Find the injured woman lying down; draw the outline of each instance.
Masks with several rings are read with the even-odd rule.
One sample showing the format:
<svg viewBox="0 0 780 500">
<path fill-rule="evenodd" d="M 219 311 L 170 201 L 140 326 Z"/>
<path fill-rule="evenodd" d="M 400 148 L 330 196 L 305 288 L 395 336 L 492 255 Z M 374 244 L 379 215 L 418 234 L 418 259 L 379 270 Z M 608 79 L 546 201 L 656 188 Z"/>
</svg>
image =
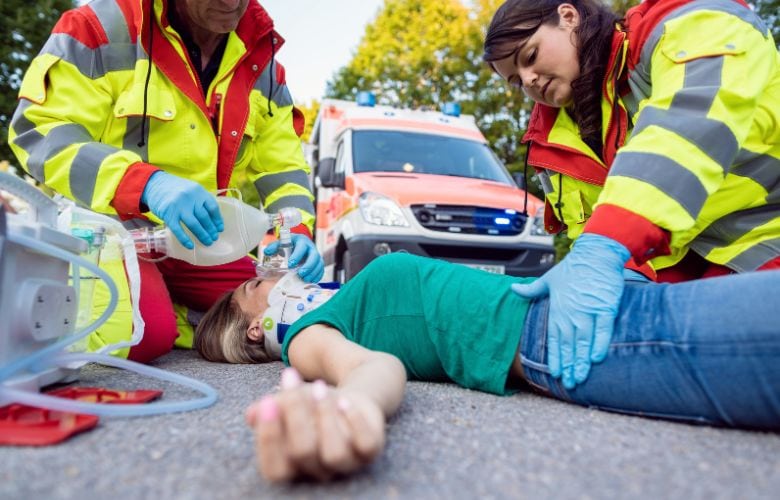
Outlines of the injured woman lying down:
<svg viewBox="0 0 780 500">
<path fill-rule="evenodd" d="M 762 271 L 674 284 L 656 284 L 638 277 L 628 278 L 606 357 L 596 361 L 584 382 L 569 390 L 548 370 L 547 351 L 559 347 L 547 344 L 549 298 L 530 301 L 513 292 L 512 286 L 535 280 L 487 273 L 460 265 L 406 254 L 389 254 L 375 260 L 337 292 L 297 281 L 293 272 L 277 281 L 252 279 L 224 297 L 207 313 L 196 330 L 195 347 L 206 360 L 235 363 L 261 363 L 280 359 L 287 365 L 279 392 L 266 396 L 247 409 L 247 421 L 255 432 L 260 473 L 273 482 L 305 476 L 323 479 L 353 471 L 372 461 L 384 447 L 386 419 L 400 407 L 406 380 L 443 381 L 501 396 L 528 389 L 572 403 L 605 410 L 710 425 L 758 429 L 780 429 L 780 309 L 777 298 L 780 287 L 780 271 Z M 574 362 L 572 352 L 559 352 L 564 369 Z"/>
</svg>

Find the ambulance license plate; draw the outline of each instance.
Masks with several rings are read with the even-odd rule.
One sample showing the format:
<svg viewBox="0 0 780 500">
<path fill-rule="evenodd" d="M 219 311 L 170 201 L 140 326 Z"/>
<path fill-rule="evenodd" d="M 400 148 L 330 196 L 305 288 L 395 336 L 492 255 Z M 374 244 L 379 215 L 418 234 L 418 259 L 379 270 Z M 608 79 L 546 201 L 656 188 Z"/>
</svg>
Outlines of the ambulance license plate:
<svg viewBox="0 0 780 500">
<path fill-rule="evenodd" d="M 465 264 L 466 266 L 484 271 L 491 273 L 498 274 L 505 274 L 505 266 L 501 265 L 495 265 L 473 264 Z"/>
</svg>

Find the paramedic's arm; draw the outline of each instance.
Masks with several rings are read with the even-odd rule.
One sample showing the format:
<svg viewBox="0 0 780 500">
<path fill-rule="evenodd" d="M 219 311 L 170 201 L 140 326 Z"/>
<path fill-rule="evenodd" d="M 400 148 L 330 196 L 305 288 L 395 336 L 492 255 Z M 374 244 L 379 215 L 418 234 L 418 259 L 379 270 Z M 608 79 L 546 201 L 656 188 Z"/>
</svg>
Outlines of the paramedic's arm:
<svg viewBox="0 0 780 500">
<path fill-rule="evenodd" d="M 255 429 L 259 471 L 269 481 L 283 481 L 306 475 L 325 480 L 335 475 L 352 472 L 371 462 L 384 448 L 386 418 L 395 412 L 402 401 L 406 379 L 405 369 L 398 359 L 390 355 L 366 349 L 346 339 L 335 329 L 321 325 L 314 325 L 303 330 L 291 341 L 288 353 L 292 366 L 283 373 L 281 391 L 252 405 L 247 412 L 247 420 Z M 296 370 L 307 380 L 317 380 L 312 384 L 303 384 Z"/>
<path fill-rule="evenodd" d="M 644 102 L 630 139 L 617 156 L 592 215 L 583 232 L 600 234 L 622 243 L 641 265 L 646 259 L 669 254 L 669 241 L 693 228 L 708 196 L 719 190 L 754 124 L 762 117 L 771 121 L 763 96 L 776 72 L 777 51 L 772 39 L 749 22 L 738 19 L 729 13 L 714 11 L 707 14 L 708 23 L 699 27 L 709 36 L 692 38 L 686 23 L 667 23 L 664 35 L 651 53 L 651 60 L 643 64 L 651 70 L 652 95 Z M 753 17 L 749 10 L 743 9 L 744 16 Z M 698 15 L 694 9 L 688 16 Z"/>
<path fill-rule="evenodd" d="M 54 33 L 71 30 L 70 37 L 66 38 L 53 36 L 32 62 L 24 77 L 19 93 L 19 104 L 9 128 L 9 144 L 26 171 L 38 181 L 98 212 L 123 215 L 112 203 L 112 197 L 128 171 L 145 178 L 139 181 L 142 188 L 146 179 L 157 169 L 143 163 L 138 153 L 101 143 L 98 139 L 105 130 L 109 117 L 113 116 L 116 97 L 108 75 L 95 74 L 94 67 L 102 67 L 100 48 L 86 50 L 94 45 L 99 37 L 92 28 L 93 24 L 84 17 L 85 8 L 65 12 Z"/>
</svg>

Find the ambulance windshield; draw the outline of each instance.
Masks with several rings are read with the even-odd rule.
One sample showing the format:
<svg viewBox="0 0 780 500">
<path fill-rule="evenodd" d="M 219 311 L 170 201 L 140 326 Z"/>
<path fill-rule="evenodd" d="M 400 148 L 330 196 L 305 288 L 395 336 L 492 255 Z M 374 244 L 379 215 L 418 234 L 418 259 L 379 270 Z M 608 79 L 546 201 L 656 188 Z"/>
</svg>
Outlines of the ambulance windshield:
<svg viewBox="0 0 780 500">
<path fill-rule="evenodd" d="M 454 176 L 480 179 L 515 185 L 507 171 L 487 145 L 476 141 L 439 135 L 421 133 L 390 131 L 358 130 L 353 133 L 353 159 L 355 173 L 368 172 L 392 172 Z"/>
</svg>

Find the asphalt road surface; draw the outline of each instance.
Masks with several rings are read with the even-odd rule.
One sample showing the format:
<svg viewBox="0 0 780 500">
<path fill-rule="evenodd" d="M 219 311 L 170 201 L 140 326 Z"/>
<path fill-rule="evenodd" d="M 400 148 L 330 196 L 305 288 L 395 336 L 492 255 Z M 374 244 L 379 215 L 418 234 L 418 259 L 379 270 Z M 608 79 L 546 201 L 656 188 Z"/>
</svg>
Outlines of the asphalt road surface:
<svg viewBox="0 0 780 500">
<path fill-rule="evenodd" d="M 206 410 L 142 418 L 102 418 L 99 427 L 52 447 L 0 447 L 0 499 L 112 499 L 353 498 L 447 499 L 535 498 L 620 499 L 631 498 L 780 499 L 780 434 L 727 430 L 618 415 L 579 407 L 528 393 L 503 398 L 443 384 L 410 382 L 402 408 L 389 424 L 387 449 L 374 464 L 351 478 L 324 485 L 307 483 L 270 487 L 256 473 L 251 432 L 243 423 L 243 409 L 255 398 L 274 389 L 283 365 L 279 364 L 243 366 L 206 363 L 189 351 L 174 351 L 155 365 L 205 381 L 220 391 L 220 401 Z M 80 385 L 95 385 L 117 389 L 164 388 L 166 399 L 183 399 L 197 395 L 189 391 L 114 369 L 91 365 L 82 370 Z"/>
</svg>

